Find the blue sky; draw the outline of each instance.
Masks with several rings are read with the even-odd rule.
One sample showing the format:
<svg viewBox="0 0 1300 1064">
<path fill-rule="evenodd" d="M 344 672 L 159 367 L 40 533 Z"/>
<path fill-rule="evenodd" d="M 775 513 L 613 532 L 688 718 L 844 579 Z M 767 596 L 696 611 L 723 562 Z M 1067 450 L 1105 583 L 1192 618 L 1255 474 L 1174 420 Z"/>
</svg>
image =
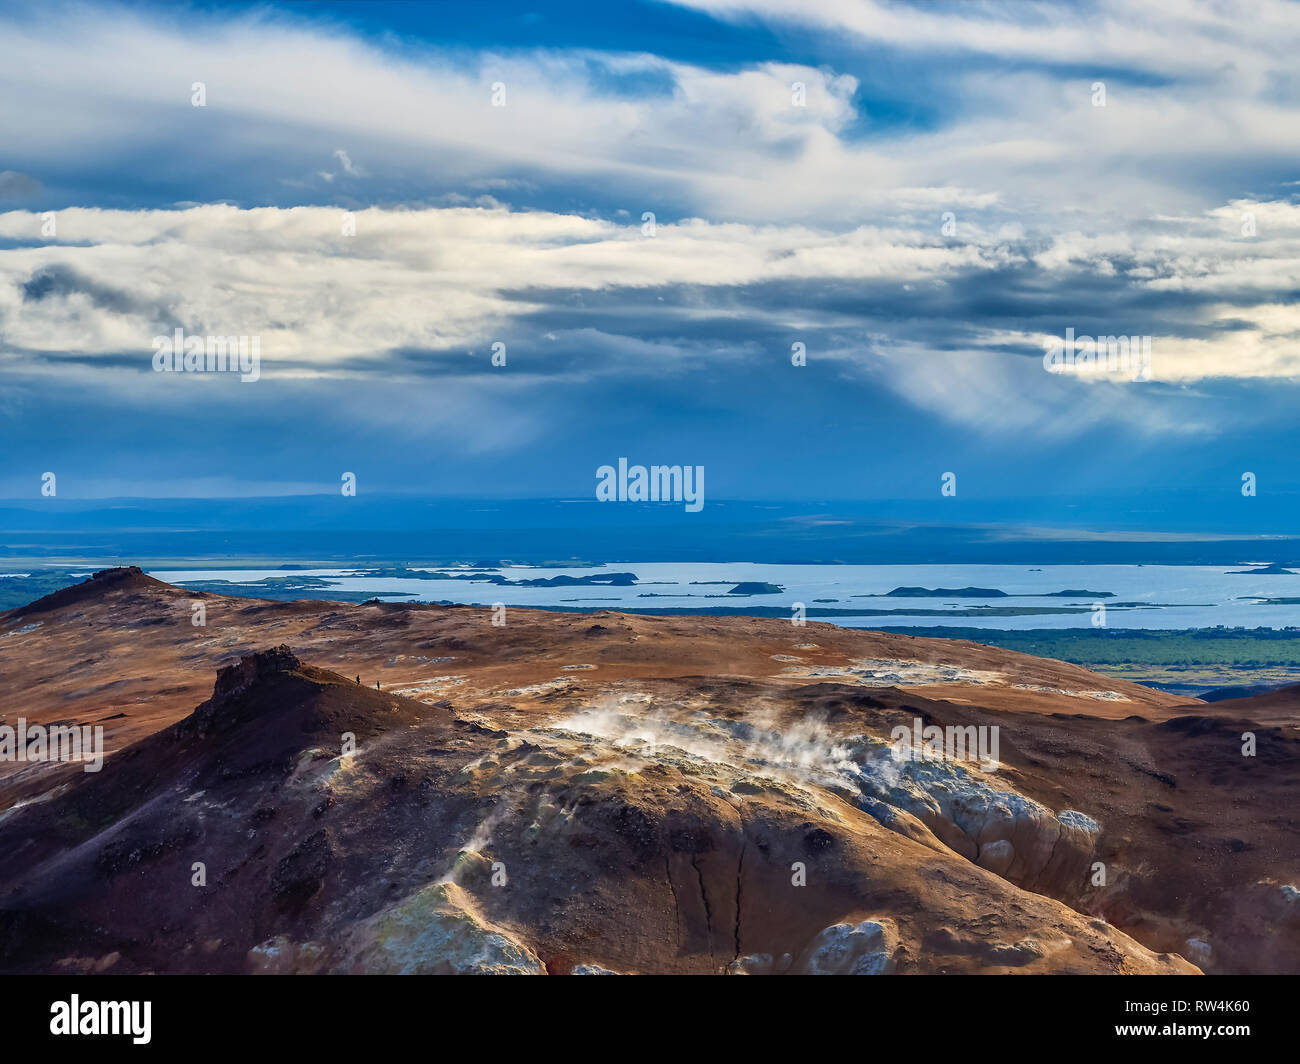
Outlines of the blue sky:
<svg viewBox="0 0 1300 1064">
<path fill-rule="evenodd" d="M 1187 515 L 1239 503 L 1242 472 L 1255 472 L 1261 495 L 1299 499 L 1297 403 L 1300 372 L 1300 7 L 1288 0 L 1243 4 L 1174 0 L 1056 5 L 688 0 L 630 4 L 6 4 L 0 14 L 0 498 L 36 498 L 48 470 L 65 498 L 277 495 L 335 491 L 342 471 L 356 472 L 361 491 L 435 496 L 590 497 L 598 466 L 617 461 L 705 465 L 710 499 L 932 499 L 951 470 L 963 497 L 1027 501 L 1037 517 L 1091 498 L 1186 498 Z M 154 336 L 185 333 L 258 338 L 261 377 L 154 372 Z M 1065 333 L 1151 337 L 1148 376 L 1046 372 L 1043 352 Z M 805 345 L 807 365 L 791 365 L 792 344 Z"/>
</svg>

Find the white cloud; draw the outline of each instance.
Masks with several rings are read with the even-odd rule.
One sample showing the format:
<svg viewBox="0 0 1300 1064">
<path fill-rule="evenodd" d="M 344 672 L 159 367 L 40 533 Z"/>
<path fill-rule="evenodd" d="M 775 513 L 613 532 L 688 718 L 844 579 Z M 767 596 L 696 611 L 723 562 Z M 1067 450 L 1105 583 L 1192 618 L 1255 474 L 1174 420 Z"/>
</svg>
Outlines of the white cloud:
<svg viewBox="0 0 1300 1064">
<path fill-rule="evenodd" d="M 974 4 L 961 0 L 943 0 L 914 4 L 877 0 L 826 0 L 812 5 L 800 0 L 671 0 L 676 4 L 727 19 L 799 24 L 916 52 L 938 54 L 973 53 L 1001 58 L 1083 65 L 1105 62 L 1108 66 L 1201 77 L 1232 69 L 1236 76 L 1263 81 L 1262 66 L 1286 70 L 1291 62 L 1297 29 L 1294 5 L 1284 0 L 1103 0 L 1073 6 L 1027 0 L 1013 4 Z"/>
<path fill-rule="evenodd" d="M 0 15 L 0 123 L 15 164 L 32 174 L 117 171 L 123 159 L 139 160 L 140 182 L 194 181 L 209 199 L 264 199 L 268 187 L 312 190 L 349 197 L 427 201 L 491 183 L 520 195 L 551 182 L 590 198 L 621 197 L 626 208 L 756 222 L 801 221 L 823 226 L 911 224 L 945 210 L 1076 226 L 1072 216 L 1115 229 L 1157 213 L 1196 212 L 1223 202 L 1219 157 L 1274 162 L 1300 155 L 1293 59 L 1300 37 L 1292 5 L 1104 4 L 1095 10 L 1030 6 L 699 1 L 718 15 L 810 22 L 853 39 L 904 50 L 924 75 L 917 89 L 940 122 L 924 130 L 878 122 L 853 73 L 765 60 L 724 72 L 650 55 L 534 49 L 501 54 L 409 46 L 397 51 L 350 37 L 340 29 L 262 10 L 188 16 L 188 28 L 166 9 L 45 7 L 38 21 Z M 1089 68 L 1127 71 L 1138 78 L 1108 77 L 1107 107 L 1092 107 Z M 951 61 L 972 52 L 1017 62 L 997 69 Z M 189 104 L 194 81 L 206 85 L 207 107 Z M 491 85 L 506 86 L 506 107 L 492 107 Z M 792 105 L 793 83 L 806 85 L 806 107 Z M 1066 73 L 1041 67 L 1045 60 L 1071 65 Z"/>
<path fill-rule="evenodd" d="M 1109 331 L 1154 334 L 1153 377 L 1171 384 L 1216 377 L 1293 378 L 1300 374 L 1299 323 L 1287 300 L 1300 282 L 1300 207 L 1268 188 L 1241 187 L 1239 174 L 1273 174 L 1300 152 L 1293 64 L 1300 28 L 1290 4 L 1104 3 L 1094 7 L 687 0 L 721 17 L 808 24 L 862 47 L 895 49 L 916 63 L 940 119 L 922 127 L 878 121 L 858 72 L 762 60 L 721 71 L 659 57 L 540 49 L 498 53 L 373 44 L 303 18 L 261 10 L 177 15 L 159 8 L 46 7 L 38 20 L 0 13 L 0 128 L 24 189 L 60 188 L 74 179 L 145 191 L 184 186 L 184 210 L 113 210 L 57 204 L 58 239 L 43 240 L 37 211 L 0 213 L 0 309 L 8 368 L 27 352 L 147 362 L 159 330 L 260 335 L 266 376 L 302 379 L 420 372 L 395 351 L 452 353 L 440 375 L 470 379 L 476 352 L 532 314 L 549 315 L 557 358 L 576 343 L 625 369 L 683 362 L 704 347 L 748 358 L 749 342 L 692 336 L 692 323 L 730 319 L 790 329 L 862 329 L 836 357 L 865 358 L 884 326 L 872 318 L 890 284 L 902 294 L 1019 272 L 1067 302 L 1080 279 L 1105 285 L 1077 297 L 1079 317 L 1109 311 L 1086 302 L 1098 292 L 1141 299 Z M 948 344 L 927 350 L 903 314 L 873 364 L 884 382 L 916 405 L 983 432 L 1048 431 L 1073 404 L 1137 411 L 1140 399 L 1103 400 L 1111 387 L 1049 378 L 1023 349 L 1042 349 L 1043 321 L 988 323 L 956 304 L 942 323 Z M 626 308 L 589 321 L 576 299 L 651 291 L 726 290 L 726 299 L 664 306 L 656 320 L 681 323 L 680 335 L 645 337 Z M 765 291 L 800 287 L 845 297 L 806 309 L 766 298 Z M 50 268 L 73 280 L 45 298 L 23 298 L 23 285 Z M 1089 67 L 1110 70 L 1106 107 L 1092 106 Z M 267 203 L 286 190 L 293 200 L 340 205 L 242 208 L 215 202 Z M 652 240 L 639 229 L 643 210 L 661 216 Z M 190 106 L 193 82 L 206 84 L 207 107 Z M 353 207 L 356 236 L 343 236 L 343 206 Z M 506 435 L 524 439 L 537 429 L 525 418 Z M 507 106 L 492 107 L 492 86 L 504 82 Z M 940 232 L 944 211 L 955 214 L 956 234 Z M 793 104 L 793 83 L 806 86 L 806 107 Z"/>
<path fill-rule="evenodd" d="M 745 356 L 745 343 L 695 337 L 692 323 L 741 319 L 788 330 L 880 328 L 881 303 L 984 276 L 994 287 L 1004 271 L 1032 269 L 1045 291 L 1066 290 L 1080 276 L 1107 280 L 1106 300 L 1122 296 L 1149 300 L 1122 312 L 1080 296 L 1072 324 L 1081 335 L 1102 314 L 1098 333 L 1154 335 L 1153 380 L 1181 382 L 1210 377 L 1300 378 L 1300 315 L 1287 300 L 1300 281 L 1300 210 L 1288 204 L 1239 201 L 1180 223 L 1184 237 L 1155 225 L 1132 236 L 1066 233 L 1049 240 L 970 225 L 963 243 L 914 230 L 861 227 L 837 233 L 796 225 L 753 226 L 693 219 L 644 235 L 640 226 L 553 213 L 489 208 L 342 211 L 323 207 L 241 209 L 217 204 L 172 211 L 65 210 L 57 213 L 58 240 L 32 247 L 44 219 L 27 210 L 0 214 L 0 236 L 19 245 L 0 252 L 0 313 L 6 350 L 150 364 L 153 337 L 179 327 L 193 334 L 260 336 L 264 376 L 302 378 L 421 373 L 420 360 L 435 359 L 439 375 L 456 378 L 482 369 L 472 359 L 498 338 L 510 344 L 539 341 L 527 316 L 548 313 L 561 340 L 545 348 L 561 359 L 577 346 L 593 355 L 576 373 L 651 371 L 702 348 Z M 985 380 L 992 360 L 1004 359 L 1003 376 L 1042 372 L 1023 351 L 1042 351 L 1046 333 L 1033 325 L 994 327 L 978 318 L 943 321 L 944 335 Z M 795 299 L 772 304 L 769 289 L 806 285 L 872 287 L 875 303 L 804 311 Z M 660 326 L 677 321 L 680 340 L 645 340 L 638 291 L 676 292 L 725 289 L 725 299 L 658 301 L 653 316 Z M 904 394 L 915 401 L 925 381 L 917 357 L 890 364 Z M 931 384 L 939 399 L 957 389 L 969 403 L 993 398 L 947 370 Z M 621 294 L 604 317 L 589 318 L 573 295 Z M 892 325 L 898 345 L 914 344 L 919 323 L 903 317 Z M 1150 303 L 1164 292 L 1193 300 L 1157 316 Z M 1243 212 L 1258 218 L 1257 235 L 1246 239 L 1232 228 Z"/>
<path fill-rule="evenodd" d="M 834 235 L 802 227 L 755 227 L 694 221 L 657 227 L 655 237 L 643 237 L 641 227 L 547 213 L 468 208 L 361 211 L 352 216 L 356 236 L 342 234 L 344 213 L 331 208 L 253 209 L 216 205 L 177 211 L 68 210 L 57 213 L 58 243 L 0 251 L 0 310 L 9 347 L 37 351 L 152 355 L 151 337 L 178 326 L 194 333 L 260 336 L 265 370 L 302 376 L 325 372 L 350 359 L 381 359 L 397 348 L 464 349 L 504 335 L 514 317 L 546 306 L 544 291 L 675 286 L 738 286 L 811 279 L 922 279 L 968 270 L 992 269 L 1008 260 L 1006 249 L 924 243 L 920 233 L 862 228 Z M 71 292 L 35 299 L 24 296 L 24 285 L 55 267 L 76 278 Z M 43 218 L 29 211 L 0 214 L 0 238 L 34 239 Z M 118 292 L 132 309 L 101 302 L 80 288 Z M 508 292 L 537 288 L 539 303 L 510 297 Z"/>
</svg>

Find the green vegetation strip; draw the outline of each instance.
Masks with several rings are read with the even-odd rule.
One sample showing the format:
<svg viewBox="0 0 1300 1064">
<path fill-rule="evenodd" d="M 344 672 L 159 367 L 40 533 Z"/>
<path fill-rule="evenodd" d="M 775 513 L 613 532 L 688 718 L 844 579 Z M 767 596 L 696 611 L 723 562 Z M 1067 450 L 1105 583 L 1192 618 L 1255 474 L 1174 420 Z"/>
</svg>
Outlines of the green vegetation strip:
<svg viewBox="0 0 1300 1064">
<path fill-rule="evenodd" d="M 1300 628 L 1216 628 L 1175 630 L 1073 629 L 1008 631 L 943 626 L 882 628 L 911 635 L 966 640 L 1083 665 L 1135 665 L 1162 666 L 1227 665 L 1238 667 L 1293 666 L 1300 663 Z"/>
</svg>

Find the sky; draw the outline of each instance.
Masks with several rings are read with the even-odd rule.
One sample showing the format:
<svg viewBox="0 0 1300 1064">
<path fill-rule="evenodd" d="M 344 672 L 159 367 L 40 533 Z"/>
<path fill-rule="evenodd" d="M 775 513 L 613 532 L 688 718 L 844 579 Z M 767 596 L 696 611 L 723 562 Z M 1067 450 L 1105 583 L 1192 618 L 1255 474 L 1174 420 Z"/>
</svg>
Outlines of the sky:
<svg viewBox="0 0 1300 1064">
<path fill-rule="evenodd" d="M 618 462 L 704 466 L 709 499 L 937 499 L 948 472 L 960 498 L 1032 502 L 1036 520 L 1087 498 L 1182 499 L 1188 515 L 1243 505 L 1242 474 L 1254 473 L 1259 496 L 1300 500 L 1300 65 L 1300 6 L 1288 0 L 1103 0 L 1070 4 L 750 0 L 590 3 L 63 4 L 0 4 L 0 499 L 39 499 L 46 471 L 63 499 L 244 497 L 336 492 L 346 471 L 362 492 L 442 497 L 591 498 L 600 466 Z M 258 375 L 156 370 L 156 336 L 256 339 Z M 1070 335 L 1150 338 L 1143 371 L 1048 372 L 1043 355 Z"/>
</svg>

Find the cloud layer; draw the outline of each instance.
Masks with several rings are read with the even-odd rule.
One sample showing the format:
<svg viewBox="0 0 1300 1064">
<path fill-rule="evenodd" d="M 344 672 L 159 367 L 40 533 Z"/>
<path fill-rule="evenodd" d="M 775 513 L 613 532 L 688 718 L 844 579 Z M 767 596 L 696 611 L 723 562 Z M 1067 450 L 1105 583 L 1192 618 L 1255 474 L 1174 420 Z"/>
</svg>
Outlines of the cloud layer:
<svg viewBox="0 0 1300 1064">
<path fill-rule="evenodd" d="M 74 406 L 93 394 L 179 418 L 200 405 L 251 434 L 271 415 L 262 391 L 152 373 L 152 337 L 172 332 L 260 337 L 263 382 L 307 411 L 329 408 L 360 436 L 383 429 L 475 456 L 518 456 L 563 425 L 573 455 L 600 452 L 618 422 L 593 411 L 635 407 L 656 426 L 707 451 L 765 403 L 790 403 L 802 418 L 842 402 L 889 411 L 896 427 L 922 426 L 959 454 L 978 438 L 992 462 L 1032 432 L 1051 447 L 1104 430 L 1129 442 L 1241 436 L 1282 421 L 1300 373 L 1299 81 L 1293 70 L 1300 25 L 1294 3 L 1100 3 L 1060 6 L 685 0 L 676 6 L 707 14 L 741 60 L 543 42 L 532 48 L 492 48 L 428 35 L 382 36 L 272 7 L 229 11 L 93 4 L 7 10 L 0 18 L 0 124 L 7 149 L 0 198 L 0 413 L 18 436 L 39 436 L 38 412 L 75 423 Z M 1041 355 L 1064 333 L 1152 337 L 1150 382 L 1048 375 Z M 816 382 L 795 383 L 791 345 L 804 344 Z M 1251 389 L 1268 385 L 1273 402 L 1237 404 Z M 505 344 L 507 365 L 490 364 L 495 343 Z"/>
</svg>

